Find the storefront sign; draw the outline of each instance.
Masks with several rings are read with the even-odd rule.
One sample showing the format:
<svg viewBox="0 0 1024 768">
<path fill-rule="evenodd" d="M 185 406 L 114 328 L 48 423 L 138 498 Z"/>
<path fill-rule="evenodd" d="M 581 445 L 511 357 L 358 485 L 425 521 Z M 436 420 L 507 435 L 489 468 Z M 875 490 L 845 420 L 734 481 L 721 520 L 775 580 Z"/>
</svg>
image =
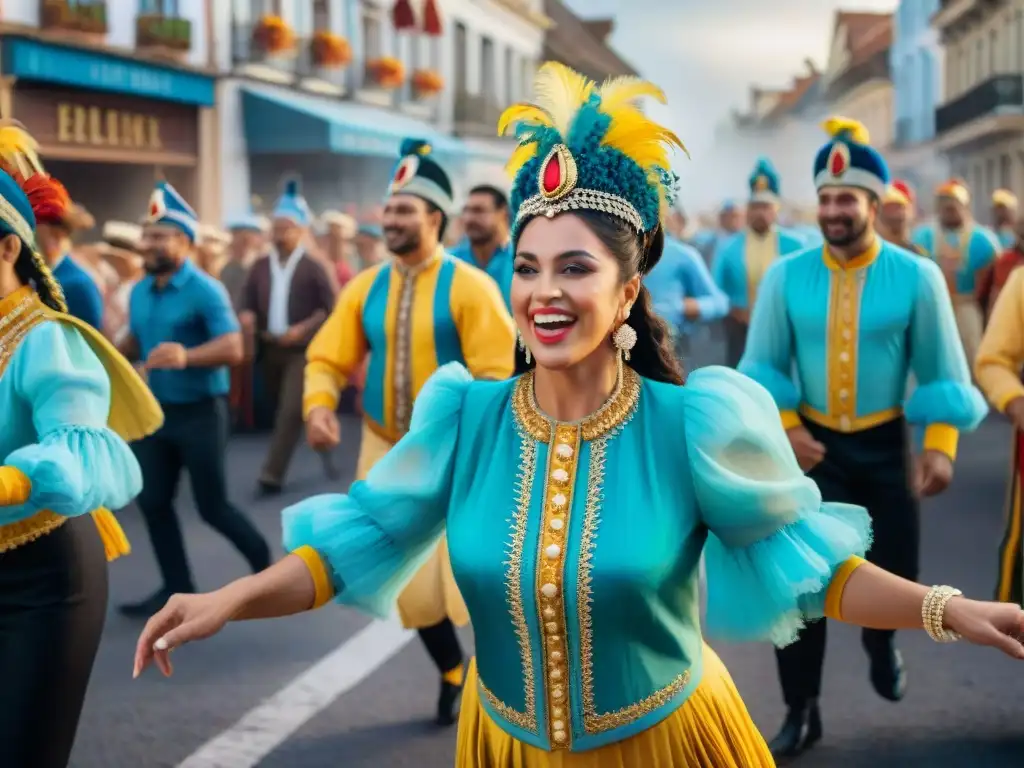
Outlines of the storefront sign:
<svg viewBox="0 0 1024 768">
<path fill-rule="evenodd" d="M 44 149 L 58 147 L 63 151 L 81 149 L 84 159 L 97 150 L 114 150 L 133 153 L 142 163 L 149 156 L 165 153 L 195 155 L 198 150 L 198 113 L 194 107 L 102 93 L 57 89 L 41 86 L 18 86 L 14 89 L 13 116 L 24 124 Z"/>
<path fill-rule="evenodd" d="M 92 51 L 18 37 L 3 37 L 3 74 L 27 81 L 35 81 L 202 106 L 213 106 L 215 99 L 214 78 L 204 74 L 120 57 L 106 52 Z"/>
</svg>

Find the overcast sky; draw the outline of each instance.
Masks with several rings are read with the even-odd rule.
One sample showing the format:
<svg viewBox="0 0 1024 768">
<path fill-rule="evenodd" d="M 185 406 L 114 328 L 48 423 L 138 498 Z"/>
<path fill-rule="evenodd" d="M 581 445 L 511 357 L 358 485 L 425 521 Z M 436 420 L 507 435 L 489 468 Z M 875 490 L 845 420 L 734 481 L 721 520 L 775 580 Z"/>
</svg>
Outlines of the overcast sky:
<svg viewBox="0 0 1024 768">
<path fill-rule="evenodd" d="M 695 160 L 709 152 L 714 125 L 733 108 L 745 108 L 749 85 L 782 86 L 803 69 L 804 58 L 811 57 L 822 67 L 827 57 L 835 10 L 893 11 L 898 0 L 705 0 L 567 0 L 568 5 L 581 16 L 617 16 L 617 26 L 611 42 L 618 52 L 647 78 L 664 88 L 669 99 L 669 114 L 653 112 L 667 120 L 687 145 Z M 685 165 L 678 168 L 685 178 Z"/>
</svg>

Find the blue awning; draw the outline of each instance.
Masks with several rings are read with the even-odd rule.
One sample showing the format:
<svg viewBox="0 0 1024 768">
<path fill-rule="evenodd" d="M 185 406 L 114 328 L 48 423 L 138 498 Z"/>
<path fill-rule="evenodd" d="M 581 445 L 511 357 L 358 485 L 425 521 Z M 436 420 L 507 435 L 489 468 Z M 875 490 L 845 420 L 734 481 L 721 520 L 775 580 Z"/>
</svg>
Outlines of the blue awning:
<svg viewBox="0 0 1024 768">
<path fill-rule="evenodd" d="M 243 118 L 249 154 L 338 154 L 397 158 L 401 142 L 408 137 L 430 141 L 435 152 L 453 159 L 463 157 L 468 153 L 465 145 L 457 139 L 447 136 L 425 122 L 394 111 L 322 97 L 267 88 L 245 87 L 242 94 Z"/>
</svg>

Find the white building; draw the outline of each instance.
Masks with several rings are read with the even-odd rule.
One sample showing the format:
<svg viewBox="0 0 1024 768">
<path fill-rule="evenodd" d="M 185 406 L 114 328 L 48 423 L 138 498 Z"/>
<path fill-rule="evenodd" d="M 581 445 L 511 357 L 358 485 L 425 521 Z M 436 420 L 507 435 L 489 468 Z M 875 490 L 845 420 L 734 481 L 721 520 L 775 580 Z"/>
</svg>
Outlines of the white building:
<svg viewBox="0 0 1024 768">
<path fill-rule="evenodd" d="M 30 0 L 5 0 L 0 6 L 2 61 L 0 75 L 0 116 L 20 120 L 38 140 L 47 169 L 67 186 L 73 198 L 88 207 L 99 223 L 109 219 L 139 219 L 145 212 L 155 179 L 162 176 L 175 184 L 207 220 L 219 219 L 217 115 L 206 0 L 95 0 L 90 3 Z"/>
<path fill-rule="evenodd" d="M 437 0 L 441 34 L 427 35 L 423 30 L 428 0 L 411 1 L 417 29 L 397 30 L 393 21 L 395 0 L 227 0 L 214 3 L 218 66 L 229 75 L 219 82 L 222 207 L 227 218 L 245 211 L 253 194 L 271 203 L 287 174 L 298 174 L 313 210 L 340 209 L 362 214 L 379 205 L 398 157 L 399 144 L 405 137 L 431 140 L 436 155 L 448 168 L 460 194 L 477 182 L 508 184 L 502 169 L 513 148 L 512 140 L 495 137 L 497 119 L 504 106 L 527 97 L 548 23 L 537 0 Z M 277 12 L 296 40 L 284 53 L 274 53 L 254 43 L 257 25 Z M 318 66 L 314 45 L 325 46 L 325 39 L 350 50 L 351 60 L 343 69 Z M 441 85 L 439 93 L 425 97 L 414 85 L 432 82 Z M 396 75 L 391 83 L 381 83 L 381 72 Z"/>
</svg>

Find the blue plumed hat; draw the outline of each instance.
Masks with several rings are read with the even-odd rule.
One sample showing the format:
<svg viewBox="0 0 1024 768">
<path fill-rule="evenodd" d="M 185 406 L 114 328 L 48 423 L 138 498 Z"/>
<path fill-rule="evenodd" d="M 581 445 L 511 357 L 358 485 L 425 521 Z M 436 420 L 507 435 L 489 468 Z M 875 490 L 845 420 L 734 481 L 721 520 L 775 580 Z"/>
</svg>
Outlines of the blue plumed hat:
<svg viewBox="0 0 1024 768">
<path fill-rule="evenodd" d="M 548 62 L 539 69 L 534 86 L 536 104 L 518 104 L 506 109 L 498 125 L 499 136 L 513 127 L 519 143 L 507 167 L 515 179 L 509 205 L 514 213 L 513 240 L 529 220 L 538 215 L 550 217 L 576 210 L 590 210 L 621 218 L 639 233 L 648 234 L 659 228 L 662 210 L 673 202 L 676 178 L 669 169 L 670 147 L 686 148 L 672 132 L 651 120 L 637 106 L 638 99 L 649 95 L 664 104 L 664 95 L 658 87 L 634 77 L 614 78 L 599 86 L 560 63 Z"/>
<path fill-rule="evenodd" d="M 186 234 L 193 243 L 197 240 L 199 225 L 198 216 L 174 187 L 165 181 L 159 181 L 156 186 L 151 196 L 145 223 L 167 225 L 177 228 Z"/>
<path fill-rule="evenodd" d="M 750 203 L 767 203 L 778 204 L 781 193 L 778 173 L 770 160 L 766 157 L 760 157 L 757 162 L 749 179 L 750 197 Z"/>
<path fill-rule="evenodd" d="M 863 188 L 882 199 L 890 182 L 890 173 L 886 162 L 880 153 L 870 146 L 870 136 L 865 126 L 857 121 L 842 117 L 832 117 L 822 125 L 831 138 L 818 152 L 814 165 L 815 184 L 817 189 L 830 186 L 846 186 Z"/>
<path fill-rule="evenodd" d="M 402 144 L 400 150 L 400 159 L 395 168 L 387 195 L 402 194 L 411 194 L 430 202 L 446 214 L 450 214 L 454 207 L 454 196 L 451 181 L 446 171 L 431 156 L 432 148 L 429 142 L 417 139 L 406 139 Z"/>
<path fill-rule="evenodd" d="M 313 222 L 313 214 L 307 202 L 301 192 L 300 180 L 296 177 L 292 177 L 286 180 L 283 191 L 277 202 L 272 214 L 273 219 L 287 219 L 302 227 L 309 227 Z"/>
</svg>

